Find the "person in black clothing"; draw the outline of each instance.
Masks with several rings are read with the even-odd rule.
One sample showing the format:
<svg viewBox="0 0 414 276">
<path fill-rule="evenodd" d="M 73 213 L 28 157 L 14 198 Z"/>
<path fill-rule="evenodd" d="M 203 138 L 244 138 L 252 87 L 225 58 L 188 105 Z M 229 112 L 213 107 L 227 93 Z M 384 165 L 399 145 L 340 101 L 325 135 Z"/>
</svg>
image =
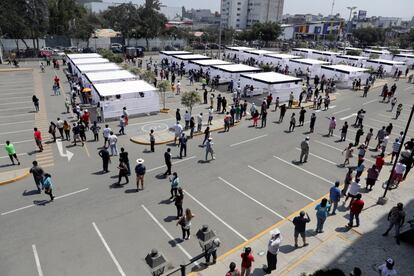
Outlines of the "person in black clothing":
<svg viewBox="0 0 414 276">
<path fill-rule="evenodd" d="M 206 127 L 205 131 L 204 132 L 205 137 L 204 138 L 202 145 L 204 146 L 205 142 L 206 142 L 210 135 L 210 127 Z"/>
<path fill-rule="evenodd" d="M 221 99 L 222 107 L 222 114 L 226 113 L 227 111 L 226 106 L 227 108 L 227 101 L 225 97 L 223 95 L 222 101 Z"/>
<path fill-rule="evenodd" d="M 358 146 L 359 144 L 360 138 L 364 133 L 362 124 L 359 129 L 358 129 L 356 133 L 354 146 Z"/>
<path fill-rule="evenodd" d="M 300 235 L 302 238 L 303 242 L 303 246 L 307 246 L 309 244 L 307 243 L 306 242 L 306 224 L 310 222 L 310 219 L 308 214 L 303 211 L 301 211 L 299 215 L 300 216 L 295 217 L 292 222 L 293 222 L 294 226 L 295 226 L 294 231 L 295 247 L 298 247 L 298 236 Z M 307 218 L 305 218 L 305 216 L 306 214 Z"/>
<path fill-rule="evenodd" d="M 182 133 L 181 138 L 180 136 L 178 146 L 180 146 L 180 159 L 182 159 L 183 153 L 184 151 L 184 157 L 186 157 L 187 153 L 186 155 L 187 149 L 187 142 L 188 140 L 185 133 Z"/>
<path fill-rule="evenodd" d="M 34 94 L 32 97 L 32 101 L 34 105 L 36 113 L 37 112 L 39 111 L 39 100 Z"/>
<path fill-rule="evenodd" d="M 86 140 L 85 126 L 83 124 L 79 124 L 79 133 L 82 144 L 83 147 L 84 143 Z"/>
<path fill-rule="evenodd" d="M 217 110 L 215 111 L 220 112 L 222 103 L 222 97 L 220 93 L 217 97 Z"/>
<path fill-rule="evenodd" d="M 316 120 L 316 114 L 314 113 L 312 113 L 310 120 L 310 133 L 313 133 L 314 131 L 315 124 Z"/>
<path fill-rule="evenodd" d="M 118 181 L 117 185 L 121 185 L 120 184 L 122 177 L 125 177 L 126 181 L 125 185 L 129 183 L 128 174 L 128 170 L 127 166 L 120 157 L 120 163 L 118 167 L 119 170 Z"/>
<path fill-rule="evenodd" d="M 178 193 L 175 197 L 174 199 L 176 208 L 177 210 L 177 215 L 176 219 L 178 219 L 183 216 L 183 209 L 182 204 L 183 206 L 183 200 L 184 196 L 183 191 L 181 187 L 178 188 Z"/>
<path fill-rule="evenodd" d="M 167 150 L 164 154 L 165 163 L 167 167 L 167 171 L 164 174 L 164 176 L 171 175 L 171 169 L 172 165 L 171 160 L 172 156 L 171 155 L 171 148 L 167 148 Z"/>
<path fill-rule="evenodd" d="M 98 153 L 101 158 L 102 158 L 103 164 L 103 173 L 105 173 L 109 172 L 108 167 L 109 162 L 110 164 L 110 155 L 107 149 L 106 148 L 102 148 Z"/>
<path fill-rule="evenodd" d="M 304 125 L 305 117 L 306 110 L 305 110 L 303 106 L 300 111 L 299 120 L 299 126 L 303 126 Z"/>
<path fill-rule="evenodd" d="M 176 113 L 176 120 L 177 122 L 181 121 L 181 117 L 180 110 L 181 109 L 177 108 Z"/>
<path fill-rule="evenodd" d="M 195 127 L 195 120 L 193 116 L 192 118 L 191 116 L 189 125 L 190 127 L 190 137 L 192 140 L 194 131 Z"/>
<path fill-rule="evenodd" d="M 207 99 L 208 93 L 207 89 L 204 89 L 203 96 L 203 103 L 206 104 L 207 104 Z"/>
<path fill-rule="evenodd" d="M 262 128 L 266 127 L 267 115 L 267 110 L 263 110 L 262 116 L 261 119 L 261 128 Z"/>
<path fill-rule="evenodd" d="M 128 175 L 132 174 L 131 173 L 130 168 L 130 164 L 128 154 L 122 146 L 121 148 L 120 151 L 121 149 L 120 158 L 121 162 L 125 163 L 126 167 L 127 167 Z"/>
<path fill-rule="evenodd" d="M 283 122 L 283 119 L 285 115 L 286 111 L 286 104 L 284 104 L 280 106 L 280 113 L 279 122 Z"/>
</svg>

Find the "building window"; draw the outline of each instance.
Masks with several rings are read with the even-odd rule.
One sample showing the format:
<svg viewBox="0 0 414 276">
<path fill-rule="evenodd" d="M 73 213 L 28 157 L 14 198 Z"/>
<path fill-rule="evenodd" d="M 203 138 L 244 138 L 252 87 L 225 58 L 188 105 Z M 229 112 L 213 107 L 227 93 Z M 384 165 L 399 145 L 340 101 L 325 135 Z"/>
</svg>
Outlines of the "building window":
<svg viewBox="0 0 414 276">
<path fill-rule="evenodd" d="M 237 5 L 241 5 L 241 2 L 237 2 Z"/>
<path fill-rule="evenodd" d="M 237 13 L 237 16 L 240 16 L 240 13 Z"/>
<path fill-rule="evenodd" d="M 240 27 L 239 24 L 236 24 L 236 27 L 239 28 Z"/>
<path fill-rule="evenodd" d="M 239 20 L 241 19 L 236 19 L 237 22 L 241 21 Z"/>
<path fill-rule="evenodd" d="M 240 11 L 242 9 L 238 8 L 237 7 L 237 11 Z"/>
</svg>

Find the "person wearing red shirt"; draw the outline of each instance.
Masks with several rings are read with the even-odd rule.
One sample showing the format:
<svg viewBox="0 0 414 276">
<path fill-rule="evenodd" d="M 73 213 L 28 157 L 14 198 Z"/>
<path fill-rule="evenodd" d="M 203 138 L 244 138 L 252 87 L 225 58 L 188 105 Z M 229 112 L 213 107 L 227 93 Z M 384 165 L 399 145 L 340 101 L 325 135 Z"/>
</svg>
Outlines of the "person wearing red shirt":
<svg viewBox="0 0 414 276">
<path fill-rule="evenodd" d="M 86 108 L 85 110 L 82 117 L 82 121 L 84 122 L 85 126 L 85 127 L 88 131 L 89 127 L 90 113 Z"/>
<path fill-rule="evenodd" d="M 60 80 L 58 76 L 56 75 L 54 79 L 55 84 L 59 89 L 60 87 Z"/>
<path fill-rule="evenodd" d="M 384 159 L 384 154 L 382 153 L 376 157 L 376 159 L 375 164 L 378 171 L 379 172 L 380 172 L 385 162 Z"/>
<path fill-rule="evenodd" d="M 358 227 L 360 223 L 359 218 L 359 216 L 364 206 L 364 201 L 360 198 L 362 198 L 362 195 L 361 194 L 357 194 L 355 198 L 356 198 L 352 203 L 350 207 L 350 217 L 348 226 L 351 227 L 353 227 L 353 221 L 355 217 L 356 223 L 356 227 Z"/>
<path fill-rule="evenodd" d="M 244 253 L 241 254 L 242 261 L 241 266 L 241 276 L 249 276 L 251 272 L 252 264 L 253 261 L 254 263 L 254 257 L 251 253 L 251 249 L 250 247 L 246 247 Z"/>
<path fill-rule="evenodd" d="M 34 128 L 34 137 L 36 144 L 38 147 L 41 153 L 43 150 L 43 149 L 41 133 L 37 128 Z"/>
</svg>

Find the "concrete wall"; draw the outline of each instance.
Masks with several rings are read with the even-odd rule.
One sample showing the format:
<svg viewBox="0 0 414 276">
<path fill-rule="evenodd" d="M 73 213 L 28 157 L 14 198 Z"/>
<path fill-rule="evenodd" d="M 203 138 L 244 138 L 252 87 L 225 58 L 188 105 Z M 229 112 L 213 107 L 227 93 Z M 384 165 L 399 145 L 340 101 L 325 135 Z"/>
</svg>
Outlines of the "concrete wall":
<svg viewBox="0 0 414 276">
<path fill-rule="evenodd" d="M 16 41 L 15 39 L 0 39 L 3 49 L 4 52 L 8 52 L 17 48 Z M 22 40 L 17 40 L 19 48 L 20 49 L 26 49 L 26 45 L 24 44 Z M 25 39 L 24 41 L 26 42 L 29 47 L 29 48 L 33 48 L 33 40 L 29 39 Z M 39 39 L 39 48 L 45 47 L 46 45 L 45 40 L 43 39 Z"/>
</svg>

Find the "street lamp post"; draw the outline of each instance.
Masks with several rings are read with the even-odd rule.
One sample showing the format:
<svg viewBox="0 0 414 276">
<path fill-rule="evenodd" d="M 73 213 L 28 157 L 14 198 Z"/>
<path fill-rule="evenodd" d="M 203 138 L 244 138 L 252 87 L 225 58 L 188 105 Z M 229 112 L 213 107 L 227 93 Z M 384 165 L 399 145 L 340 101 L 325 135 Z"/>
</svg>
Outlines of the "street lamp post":
<svg viewBox="0 0 414 276">
<path fill-rule="evenodd" d="M 396 166 L 402 149 L 404 145 L 404 143 L 408 130 L 410 126 L 411 122 L 414 112 L 414 103 L 411 109 L 410 115 L 405 128 L 404 134 L 401 141 L 400 142 L 401 144 L 395 160 L 389 177 L 387 183 L 383 196 L 379 198 L 377 203 L 383 205 L 387 202 L 387 200 L 386 196 L 391 184 L 392 175 Z M 412 149 L 412 154 L 414 151 L 414 149 Z M 412 155 L 411 153 L 411 157 L 412 159 Z"/>
</svg>

